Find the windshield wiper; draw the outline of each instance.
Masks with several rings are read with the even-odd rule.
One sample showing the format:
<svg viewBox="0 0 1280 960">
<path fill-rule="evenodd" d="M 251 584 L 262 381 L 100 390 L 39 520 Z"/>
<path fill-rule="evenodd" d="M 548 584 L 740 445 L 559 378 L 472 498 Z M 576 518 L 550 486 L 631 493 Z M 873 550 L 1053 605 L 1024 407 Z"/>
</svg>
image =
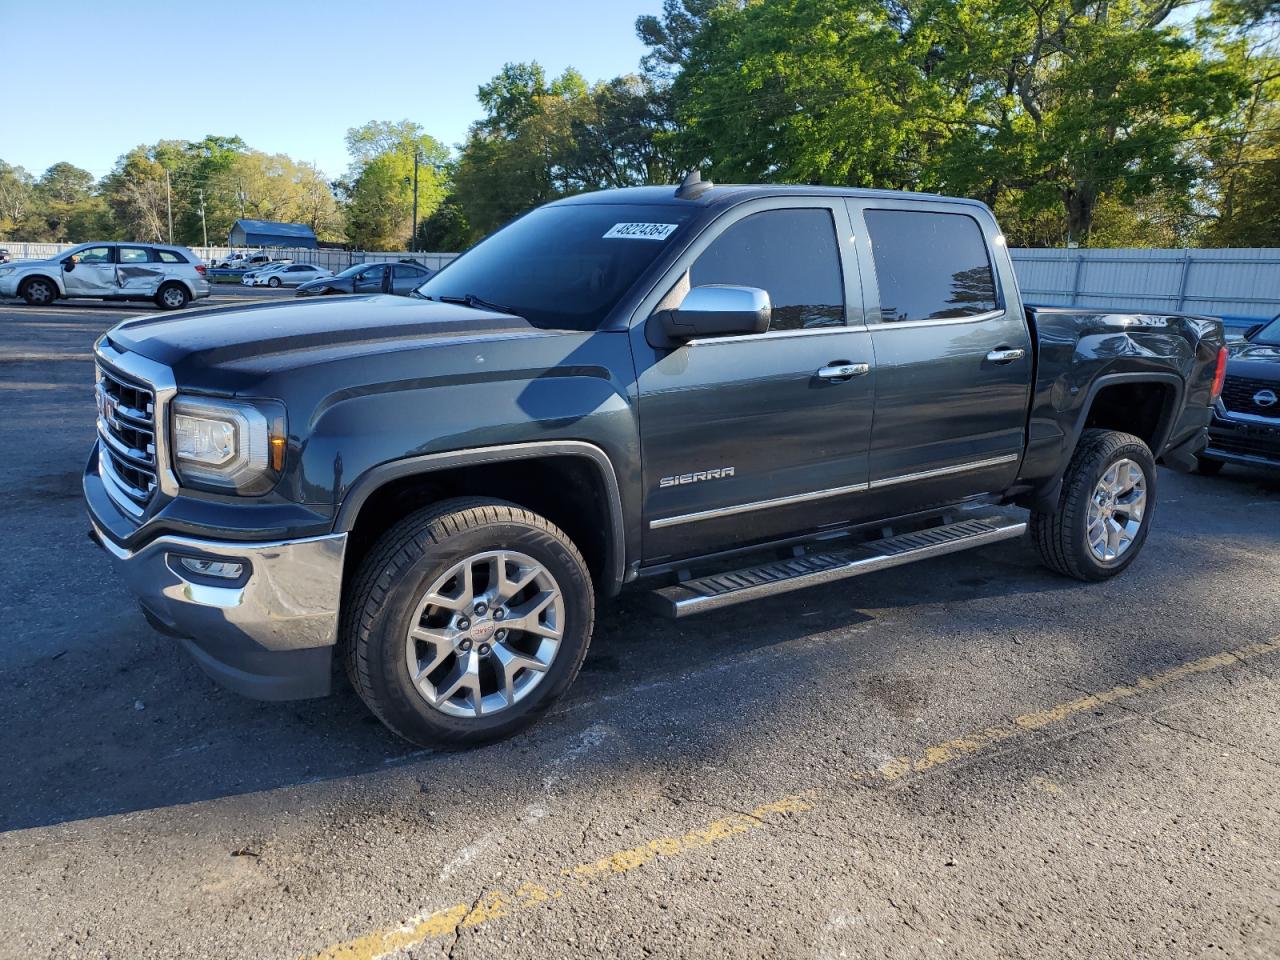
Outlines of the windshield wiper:
<svg viewBox="0 0 1280 960">
<path fill-rule="evenodd" d="M 473 294 L 468 294 L 461 296 L 451 296 L 445 295 L 427 296 L 426 299 L 449 303 L 464 305 L 476 309 L 485 309 L 513 315 L 517 315 L 513 308 L 486 300 Z"/>
</svg>

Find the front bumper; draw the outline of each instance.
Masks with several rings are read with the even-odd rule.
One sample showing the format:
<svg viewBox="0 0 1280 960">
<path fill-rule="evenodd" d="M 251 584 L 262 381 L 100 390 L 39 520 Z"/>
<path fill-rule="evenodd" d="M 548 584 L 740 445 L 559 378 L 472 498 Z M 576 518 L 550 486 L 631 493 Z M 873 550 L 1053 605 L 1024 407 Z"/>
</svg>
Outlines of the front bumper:
<svg viewBox="0 0 1280 960">
<path fill-rule="evenodd" d="M 132 551 L 119 545 L 94 520 L 92 536 L 107 551 L 113 565 L 137 598 L 151 625 L 179 638 L 209 677 L 237 693 L 262 700 L 285 700 L 323 696 L 329 694 L 332 654 L 336 640 L 346 534 L 264 543 L 236 543 L 164 535 Z M 239 578 L 225 581 L 191 572 L 180 564 L 181 557 L 239 562 L 244 568 Z"/>
<path fill-rule="evenodd" d="M 1205 457 L 1226 462 L 1276 469 L 1280 469 L 1280 418 L 1258 416 L 1227 411 L 1220 401 L 1214 406 L 1213 417 L 1209 429 L 1209 442 L 1203 453 Z"/>
</svg>

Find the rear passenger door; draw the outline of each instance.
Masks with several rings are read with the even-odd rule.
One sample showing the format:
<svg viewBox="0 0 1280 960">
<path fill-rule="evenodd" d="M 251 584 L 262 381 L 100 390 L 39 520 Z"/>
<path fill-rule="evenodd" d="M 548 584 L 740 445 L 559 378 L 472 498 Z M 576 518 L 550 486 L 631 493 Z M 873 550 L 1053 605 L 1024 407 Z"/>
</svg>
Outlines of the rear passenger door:
<svg viewBox="0 0 1280 960">
<path fill-rule="evenodd" d="M 859 510 L 858 496 L 865 489 L 875 373 L 870 337 L 862 321 L 861 296 L 849 241 L 849 221 L 840 199 L 815 198 L 751 201 L 724 213 L 695 240 L 639 308 L 644 319 L 631 332 L 637 364 L 644 496 L 644 560 L 652 564 L 777 538 L 846 521 Z M 692 287 L 713 284 L 745 285 L 766 290 L 772 302 L 772 324 L 766 333 L 696 339 L 669 349 L 654 348 L 644 335 L 645 322 L 657 311 L 677 306 Z M 849 375 L 833 376 L 847 365 Z M 846 297 L 855 305 L 850 318 Z"/>
<path fill-rule="evenodd" d="M 154 250 L 145 247 L 122 245 L 117 248 L 117 260 L 116 278 L 120 294 L 126 296 L 150 297 L 155 294 L 163 278 L 163 269 L 158 262 Z"/>
<path fill-rule="evenodd" d="M 849 202 L 860 250 L 868 317 L 877 363 L 876 409 L 869 456 L 869 504 L 876 512 L 889 516 L 1008 487 L 1016 476 L 1023 451 L 1033 363 L 1031 339 L 1007 253 L 994 222 L 984 208 L 966 204 L 858 200 Z"/>
<path fill-rule="evenodd" d="M 407 295 L 423 283 L 429 275 L 426 269 L 409 264 L 395 264 L 392 269 L 393 271 L 392 288 L 390 292 L 402 296 Z"/>
</svg>

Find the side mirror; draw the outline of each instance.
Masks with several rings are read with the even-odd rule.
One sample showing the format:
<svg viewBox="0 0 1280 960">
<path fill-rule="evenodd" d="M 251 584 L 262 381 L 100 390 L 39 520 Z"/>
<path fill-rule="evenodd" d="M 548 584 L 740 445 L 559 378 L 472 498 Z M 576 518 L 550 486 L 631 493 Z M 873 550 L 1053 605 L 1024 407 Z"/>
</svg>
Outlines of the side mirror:
<svg viewBox="0 0 1280 960">
<path fill-rule="evenodd" d="M 61 262 L 63 266 L 64 272 L 70 272 L 74 269 L 76 262 L 76 258 L 75 255 L 64 258 Z"/>
<path fill-rule="evenodd" d="M 673 344 L 700 337 L 742 335 L 764 333 L 769 329 L 771 317 L 771 304 L 768 292 L 759 288 L 731 285 L 705 285 L 692 288 L 678 308 L 659 312 L 655 316 L 662 334 Z"/>
</svg>

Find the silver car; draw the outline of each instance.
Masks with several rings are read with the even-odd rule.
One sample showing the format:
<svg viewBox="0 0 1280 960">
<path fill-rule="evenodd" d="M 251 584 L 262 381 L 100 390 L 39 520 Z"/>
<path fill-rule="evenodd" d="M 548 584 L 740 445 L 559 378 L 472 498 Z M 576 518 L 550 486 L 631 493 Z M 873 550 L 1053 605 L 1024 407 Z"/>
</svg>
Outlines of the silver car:
<svg viewBox="0 0 1280 960">
<path fill-rule="evenodd" d="M 210 296 L 205 266 L 199 257 L 185 246 L 114 242 L 92 242 L 79 245 L 47 260 L 23 261 L 0 265 L 0 297 L 21 297 L 30 305 L 48 305 L 60 298 L 91 298 L 107 300 L 152 301 L 163 309 L 180 309 L 193 300 Z"/>
<path fill-rule="evenodd" d="M 296 287 L 305 282 L 332 276 L 332 272 L 310 264 L 290 264 L 274 270 L 257 272 L 254 276 L 245 278 L 241 283 L 253 286 L 286 287 Z"/>
</svg>

